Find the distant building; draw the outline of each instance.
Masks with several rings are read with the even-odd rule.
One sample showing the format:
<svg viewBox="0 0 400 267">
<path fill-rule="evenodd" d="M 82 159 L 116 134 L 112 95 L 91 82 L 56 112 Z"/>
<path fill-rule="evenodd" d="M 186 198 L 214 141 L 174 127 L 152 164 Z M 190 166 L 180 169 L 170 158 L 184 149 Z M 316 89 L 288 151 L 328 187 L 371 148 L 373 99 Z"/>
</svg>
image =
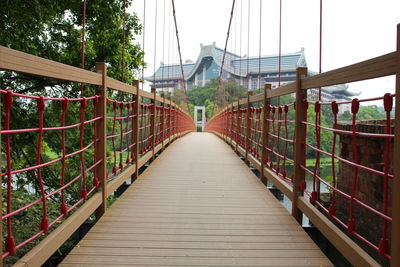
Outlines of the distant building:
<svg viewBox="0 0 400 267">
<path fill-rule="evenodd" d="M 179 64 L 173 65 L 164 65 L 161 61 L 161 65 L 154 75 L 144 78 L 153 84 L 150 85 L 158 89 L 172 92 L 174 88 L 183 88 L 184 81 L 188 90 L 196 86 L 203 86 L 212 79 L 218 78 L 223 58 L 224 50 L 216 47 L 215 42 L 211 45 L 205 46 L 201 44 L 201 49 L 198 58 L 194 63 L 187 61 L 183 64 L 184 78 L 183 82 L 181 68 Z M 278 86 L 279 56 L 275 55 L 262 56 L 260 61 L 258 57 L 242 57 L 227 51 L 222 73 L 222 79 L 233 78 L 240 84 L 246 88 L 253 90 L 260 88 L 264 83 L 270 83 L 274 89 Z M 307 66 L 303 48 L 299 52 L 281 55 L 281 85 L 295 81 L 297 68 Z M 322 96 L 324 101 L 346 101 L 356 94 L 349 91 L 347 85 L 338 85 L 324 88 L 323 89 Z M 310 95 L 316 94 L 316 90 L 311 90 Z M 259 73 L 261 73 L 261 85 L 259 82 Z"/>
</svg>

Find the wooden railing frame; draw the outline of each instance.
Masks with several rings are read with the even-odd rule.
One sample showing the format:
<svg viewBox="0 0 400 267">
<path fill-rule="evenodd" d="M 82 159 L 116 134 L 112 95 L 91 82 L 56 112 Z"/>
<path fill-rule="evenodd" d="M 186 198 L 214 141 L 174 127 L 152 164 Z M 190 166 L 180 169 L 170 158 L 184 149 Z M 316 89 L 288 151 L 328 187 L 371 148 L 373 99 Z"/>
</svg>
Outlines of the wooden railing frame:
<svg viewBox="0 0 400 267">
<path fill-rule="evenodd" d="M 175 133 L 165 140 L 159 146 L 155 147 L 155 104 L 153 107 L 151 118 L 152 141 L 152 149 L 140 158 L 139 147 L 138 122 L 139 118 L 140 98 L 149 98 L 154 104 L 160 101 L 164 107 L 166 103 L 165 97 L 157 96 L 155 90 L 148 92 L 139 89 L 139 82 L 135 80 L 131 86 L 107 76 L 107 68 L 105 63 L 96 63 L 96 72 L 93 72 L 70 66 L 0 46 L 0 70 L 12 71 L 20 73 L 94 85 L 98 88 L 96 93 L 100 96 L 96 112 L 97 116 L 103 117 L 96 122 L 96 133 L 99 140 L 96 158 L 102 162 L 96 166 L 99 180 L 99 189 L 80 207 L 73 212 L 64 222 L 45 237 L 42 241 L 19 260 L 14 266 L 40 266 L 85 222 L 88 217 L 95 213 L 97 221 L 103 215 L 107 207 L 107 198 L 126 181 L 131 178 L 133 182 L 138 176 L 138 170 L 148 161 L 154 158 L 154 154 L 162 150 L 173 140 L 195 130 L 194 122 L 192 129 L 179 133 Z M 134 95 L 136 103 L 134 113 L 132 142 L 136 145 L 132 146 L 132 152 L 135 158 L 135 162 L 127 167 L 111 181 L 107 182 L 106 143 L 107 132 L 106 124 L 107 102 L 107 89 L 116 90 Z M 189 118 L 191 117 L 170 99 L 168 105 Z M 1 210 L 2 203 L 0 201 L 0 216 L 2 215 Z M 0 232 L 2 235 L 2 225 L 0 225 Z M 165 119 L 165 111 L 161 119 Z M 0 242 L 0 249 L 2 249 L 2 242 Z M 0 267 L 4 264 L 1 260 Z"/>
<path fill-rule="evenodd" d="M 252 103 L 264 101 L 264 114 L 267 99 L 294 93 L 296 94 L 296 117 L 295 140 L 304 140 L 304 130 L 300 123 L 303 119 L 305 112 L 302 102 L 308 89 L 359 81 L 392 75 L 396 76 L 395 132 L 394 143 L 394 177 L 392 185 L 392 209 L 391 238 L 391 267 L 400 266 L 400 193 L 400 148 L 400 23 L 397 27 L 397 51 L 365 61 L 310 77 L 306 77 L 307 71 L 302 68 L 297 69 L 296 82 L 290 83 L 273 90 L 264 92 L 250 97 L 240 99 L 228 105 L 233 109 L 244 105 L 248 108 Z M 263 182 L 270 181 L 292 201 L 292 214 L 298 222 L 302 223 L 302 214 L 308 217 L 313 223 L 336 248 L 355 266 L 380 266 L 375 260 L 333 223 L 307 199 L 303 197 L 303 193 L 300 187 L 305 175 L 299 164 L 304 165 L 305 155 L 305 145 L 297 141 L 295 145 L 295 177 L 293 187 L 284 181 L 261 162 L 247 153 L 247 140 L 244 148 L 234 141 L 230 143 L 236 152 L 248 159 L 255 168 L 261 169 Z M 267 143 L 264 139 L 266 121 L 263 117 L 263 146 Z M 223 140 L 226 138 L 220 132 L 211 131 Z M 217 113 L 208 123 L 209 125 L 221 113 Z M 238 124 L 238 117 L 236 119 Z"/>
<path fill-rule="evenodd" d="M 400 266 L 400 193 L 399 195 L 400 189 L 400 23 L 397 26 L 397 55 L 396 59 L 397 63 L 396 74 L 396 82 L 395 87 L 396 92 L 395 113 L 395 124 L 394 153 L 393 151 L 394 159 L 394 178 L 392 182 L 392 220 L 391 249 L 392 253 L 391 266 Z"/>
</svg>

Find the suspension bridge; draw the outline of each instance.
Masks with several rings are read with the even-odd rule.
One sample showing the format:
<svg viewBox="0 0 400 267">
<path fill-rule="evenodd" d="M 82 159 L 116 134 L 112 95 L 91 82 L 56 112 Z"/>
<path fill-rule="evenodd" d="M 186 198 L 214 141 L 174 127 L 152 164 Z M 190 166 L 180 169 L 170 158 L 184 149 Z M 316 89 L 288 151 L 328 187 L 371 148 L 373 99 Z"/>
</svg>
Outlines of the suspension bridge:
<svg viewBox="0 0 400 267">
<path fill-rule="evenodd" d="M 18 93 L 11 88 L 1 88 L 2 102 L 2 125 L 1 129 L 2 153 L 2 265 L 28 246 L 28 251 L 13 262 L 17 266 L 41 266 L 66 242 L 80 231 L 88 220 L 96 222 L 61 262 L 60 266 L 331 266 L 340 263 L 320 244 L 316 244 L 303 228 L 303 221 L 306 217 L 323 237 L 346 259 L 344 264 L 359 266 L 400 266 L 400 138 L 400 35 L 400 25 L 397 25 L 397 49 L 391 53 L 330 71 L 308 76 L 309 71 L 304 66 L 297 69 L 295 82 L 284 84 L 273 89 L 270 83 L 255 91 L 249 91 L 245 98 L 229 99 L 220 89 L 224 67 L 224 62 L 235 5 L 233 1 L 216 98 L 217 105 L 203 132 L 197 133 L 195 124 L 187 109 L 187 100 L 174 1 L 171 2 L 185 98 L 180 104 L 153 88 L 149 92 L 142 89 L 139 80 L 130 85 L 124 82 L 124 55 L 122 59 L 122 81 L 109 77 L 106 63 L 98 62 L 92 71 L 84 70 L 84 19 L 82 32 L 82 69 L 0 46 L 0 71 L 66 81 L 82 85 L 78 97 Z M 374 98 L 337 102 L 321 101 L 321 87 L 385 77 L 396 76 L 395 93 L 381 94 Z M 378 133 L 360 126 L 357 118 L 361 103 L 381 101 L 386 116 Z M 364 138 L 381 139 L 383 154 L 377 165 L 363 162 Z M 34 186 L 23 190 L 32 191 L 35 198 L 22 202 L 17 198 L 18 178 L 24 175 L 34 177 Z M 366 179 L 369 174 L 379 177 L 380 203 L 372 202 L 364 194 L 365 187 L 372 186 Z M 22 222 L 35 207 L 39 212 L 34 213 L 37 229 L 29 229 L 28 237 L 19 235 Z M 351 121 L 342 129 L 338 120 L 339 108 L 350 105 Z M 37 126 L 31 129 L 12 120 L 21 112 L 21 107 L 25 108 L 26 120 L 37 122 Z M 341 136 L 349 137 L 352 151 L 349 156 L 344 156 L 338 147 Z M 50 157 L 45 156 L 49 138 L 58 140 L 59 153 Z M 18 136 L 26 137 L 37 145 L 34 151 L 24 150 L 24 144 L 16 143 Z M 16 165 L 12 154 L 20 150 L 29 159 L 24 166 Z M 278 189 L 291 204 L 288 209 L 271 193 L 270 188 Z M 321 174 L 320 164 L 323 159 L 329 159 L 330 175 Z M 322 148 L 323 134 L 332 139 L 332 150 Z M 51 172 L 57 172 L 57 184 L 47 184 L 46 177 Z M 307 97 L 307 93 L 316 88 L 320 94 L 316 101 Z M 321 124 L 324 111 L 332 117 L 331 125 Z M 57 123 L 45 120 L 54 112 L 60 115 Z M 350 175 L 338 177 L 344 165 L 350 167 Z M 75 178 L 69 175 L 73 168 L 79 169 Z M 309 158 L 314 160 L 312 166 L 306 163 Z M 258 84 L 262 87 L 260 74 Z M 350 186 L 342 187 L 344 181 Z"/>
</svg>

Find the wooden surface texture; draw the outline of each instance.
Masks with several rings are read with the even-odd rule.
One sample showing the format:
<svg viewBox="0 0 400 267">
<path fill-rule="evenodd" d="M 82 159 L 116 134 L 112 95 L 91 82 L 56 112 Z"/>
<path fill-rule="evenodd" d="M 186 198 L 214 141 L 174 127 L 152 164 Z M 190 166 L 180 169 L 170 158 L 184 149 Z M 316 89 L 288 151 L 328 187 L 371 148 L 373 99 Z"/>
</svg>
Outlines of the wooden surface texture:
<svg viewBox="0 0 400 267">
<path fill-rule="evenodd" d="M 174 142 L 170 148 L 160 155 L 138 179 L 111 207 L 98 222 L 65 259 L 60 266 L 250 266 L 333 266 L 296 221 L 250 170 L 224 142 L 211 133 L 191 133 Z"/>
</svg>

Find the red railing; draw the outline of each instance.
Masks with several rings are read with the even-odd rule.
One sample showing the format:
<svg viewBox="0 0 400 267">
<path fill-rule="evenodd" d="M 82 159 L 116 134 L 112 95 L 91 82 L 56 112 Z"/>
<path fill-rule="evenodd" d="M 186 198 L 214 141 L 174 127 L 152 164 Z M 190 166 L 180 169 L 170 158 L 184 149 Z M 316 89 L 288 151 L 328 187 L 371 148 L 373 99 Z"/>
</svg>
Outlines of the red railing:
<svg viewBox="0 0 400 267">
<path fill-rule="evenodd" d="M 86 97 L 71 98 L 21 94 L 14 92 L 12 88 L 0 91 L 3 103 L 4 121 L 1 131 L 4 153 L 3 160 L 7 163 L 2 169 L 4 200 L 2 217 L 3 223 L 6 227 L 2 258 L 16 253 L 24 246 L 48 232 L 62 235 L 61 242 L 52 240 L 42 242 L 46 243 L 46 249 L 33 253 L 46 254 L 48 258 L 80 225 L 73 221 L 78 218 L 71 216 L 79 210 L 88 211 L 87 216 L 91 214 L 90 210 L 98 208 L 97 215 L 101 216 L 106 206 L 107 197 L 115 191 L 119 186 L 133 175 L 137 175 L 137 170 L 165 146 L 176 138 L 196 129 L 190 116 L 174 103 L 153 93 L 138 90 L 138 83 L 133 86 L 127 85 L 105 76 L 105 64 L 100 64 L 98 69 L 102 73 L 93 73 L 29 55 L 6 48 L 0 47 L 0 69 L 40 76 L 86 83 L 84 91 L 93 94 Z M 24 216 L 39 216 L 36 211 L 40 211 L 40 219 L 36 229 L 16 229 L 15 220 L 23 222 Z M 48 68 L 26 68 L 29 62 L 39 62 Z M 30 198 L 22 199 L 16 193 L 22 183 L 24 194 Z M 56 233 L 55 229 L 66 223 L 68 230 L 61 233 Z M 21 143 L 16 140 L 33 140 L 29 143 Z M 12 57 L 20 58 L 17 64 L 13 63 Z M 121 95 L 121 97 L 105 97 L 108 95 Z M 72 77 L 84 77 L 75 81 Z M 88 217 L 79 219 L 82 223 Z M 22 59 L 26 64 L 18 64 Z M 46 72 L 51 68 L 55 72 Z M 36 149 L 31 149 L 34 142 Z M 53 119 L 49 120 L 50 114 Z"/>
<path fill-rule="evenodd" d="M 323 102 L 307 99 L 307 90 L 328 86 L 397 74 L 396 92 L 399 93 L 399 65 L 393 62 L 400 57 L 398 51 L 390 54 L 326 73 L 306 78 L 307 69 L 300 68 L 297 72 L 297 81 L 273 90 L 267 84 L 263 94 L 253 96 L 249 94 L 247 99 L 241 99 L 227 106 L 214 116 L 206 126 L 206 130 L 216 133 L 226 141 L 254 167 L 260 170 L 263 182 L 271 182 L 284 192 L 293 203 L 292 213 L 300 223 L 302 211 L 354 265 L 360 265 L 360 263 L 377 264 L 367 253 L 361 252 L 351 239 L 338 234 L 339 228 L 344 231 L 361 246 L 376 251 L 376 260 L 380 257 L 388 259 L 396 257 L 391 266 L 397 266 L 400 247 L 397 241 L 400 236 L 390 238 L 390 233 L 398 233 L 397 226 L 392 218 L 393 212 L 400 212 L 398 208 L 400 204 L 392 201 L 394 195 L 398 193 L 393 185 L 393 180 L 399 178 L 395 171 L 397 163 L 395 153 L 400 153 L 399 148 L 394 148 L 395 138 L 394 129 L 400 125 L 400 118 L 394 116 L 394 101 L 399 102 L 394 94 L 387 93 L 375 98 L 338 102 Z M 379 133 L 372 133 L 363 129 L 357 116 L 359 112 L 361 103 L 365 104 L 380 101 L 385 113 Z M 382 140 L 383 151 L 380 164 L 371 164 L 366 160 L 360 160 L 368 149 L 367 138 Z M 372 196 L 366 194 L 369 188 L 376 186 L 369 178 L 369 174 L 377 175 L 380 190 L 375 191 L 382 197 L 372 200 Z M 350 119 L 347 123 L 338 122 L 340 110 L 349 105 Z M 345 138 L 350 138 L 348 155 L 344 156 L 343 147 L 339 147 L 339 142 L 347 142 Z M 328 175 L 321 173 L 321 164 L 327 165 L 330 170 Z M 288 103 L 276 104 L 282 96 Z M 323 216 L 329 218 L 331 222 L 318 219 Z M 326 149 L 325 142 L 330 142 L 331 147 Z M 325 116 L 329 117 L 329 124 L 324 120 Z M 371 233 L 379 232 L 378 238 Z M 339 168 L 341 172 L 339 179 Z"/>
</svg>

